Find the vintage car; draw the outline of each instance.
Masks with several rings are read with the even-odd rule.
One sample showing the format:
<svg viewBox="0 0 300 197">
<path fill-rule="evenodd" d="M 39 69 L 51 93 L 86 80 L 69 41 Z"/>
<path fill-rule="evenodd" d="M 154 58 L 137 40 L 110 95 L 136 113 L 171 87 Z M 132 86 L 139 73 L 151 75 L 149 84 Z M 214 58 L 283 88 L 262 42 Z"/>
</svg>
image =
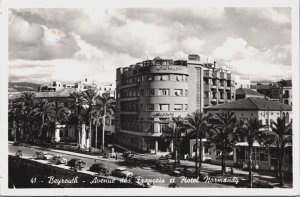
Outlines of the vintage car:
<svg viewBox="0 0 300 197">
<path fill-rule="evenodd" d="M 86 166 L 86 163 L 80 159 L 74 158 L 72 159 L 67 162 L 67 166 L 69 166 L 74 169 L 79 170 L 80 170 Z"/>
<path fill-rule="evenodd" d="M 53 158 L 53 156 L 41 151 L 37 152 L 36 152 L 34 156 L 34 159 L 39 160 L 49 160 Z"/>
<path fill-rule="evenodd" d="M 112 173 L 111 172 L 104 164 L 100 163 L 96 163 L 92 165 L 89 170 L 93 172 L 95 172 L 99 174 L 100 176 L 105 175 L 103 176 L 108 176 Z"/>
<path fill-rule="evenodd" d="M 120 167 L 112 171 L 112 176 L 114 176 L 122 178 L 129 178 L 133 177 L 133 173 L 127 170 L 128 169 L 124 167 Z"/>
<path fill-rule="evenodd" d="M 131 151 L 125 151 L 127 152 L 123 152 L 123 157 L 127 159 L 128 158 L 133 158 L 135 154 L 135 152 Z"/>
<path fill-rule="evenodd" d="M 52 159 L 50 159 L 50 163 L 51 162 L 56 165 L 63 164 L 67 164 L 67 159 L 62 157 L 63 156 L 58 155 L 54 155 Z"/>
<path fill-rule="evenodd" d="M 177 167 L 173 169 L 170 174 L 172 176 L 184 176 L 186 171 L 186 169 L 181 167 Z"/>
</svg>

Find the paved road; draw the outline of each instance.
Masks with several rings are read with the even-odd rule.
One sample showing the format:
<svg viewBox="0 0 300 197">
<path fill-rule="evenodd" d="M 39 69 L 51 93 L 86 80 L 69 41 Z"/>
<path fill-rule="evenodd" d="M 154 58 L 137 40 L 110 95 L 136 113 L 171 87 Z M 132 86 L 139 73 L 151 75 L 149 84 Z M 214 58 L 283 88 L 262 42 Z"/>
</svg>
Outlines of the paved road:
<svg viewBox="0 0 300 197">
<path fill-rule="evenodd" d="M 160 172 L 154 168 L 155 164 L 154 165 L 155 160 L 160 156 L 156 155 L 136 155 L 134 159 L 125 160 L 121 159 L 117 161 L 115 159 L 111 159 L 103 160 L 102 158 L 94 156 L 87 156 L 80 154 L 72 155 L 72 152 L 67 152 L 58 154 L 69 160 L 73 158 L 77 158 L 81 159 L 86 162 L 86 166 L 83 170 L 88 170 L 90 166 L 96 162 L 100 162 L 104 164 L 109 168 L 113 170 L 114 169 L 121 166 L 123 167 L 127 167 L 129 171 L 134 172 L 132 173 L 141 175 L 143 179 L 150 179 L 154 181 L 154 186 L 159 186 L 168 187 L 169 183 L 170 183 L 170 179 L 175 178 L 167 173 Z M 179 185 L 181 187 L 232 187 L 230 186 L 221 184 L 200 182 L 201 183 L 183 183 L 181 177 L 176 177 L 175 180 Z M 36 147 L 25 146 L 15 146 L 9 145 L 9 153 L 14 154 L 18 149 L 22 150 L 23 156 L 31 157 L 35 155 L 35 152 L 40 151 L 40 149 Z M 54 150 L 49 149 L 45 151 L 51 155 L 57 155 L 58 153 Z M 191 182 L 191 179 L 185 181 Z M 161 180 L 165 180 L 162 184 Z"/>
</svg>

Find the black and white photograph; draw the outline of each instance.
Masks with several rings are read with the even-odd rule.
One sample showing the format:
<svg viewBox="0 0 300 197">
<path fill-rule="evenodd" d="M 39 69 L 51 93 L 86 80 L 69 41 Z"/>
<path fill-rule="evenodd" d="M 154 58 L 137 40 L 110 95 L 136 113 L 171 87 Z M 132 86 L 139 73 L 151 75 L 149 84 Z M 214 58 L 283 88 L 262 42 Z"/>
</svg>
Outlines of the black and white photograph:
<svg viewBox="0 0 300 197">
<path fill-rule="evenodd" d="M 0 195 L 23 195 L 26 190 L 29 195 L 209 195 L 299 195 L 299 1 L 248 1 L 223 4 L 219 0 L 208 4 L 204 1 L 163 1 L 159 2 L 113 1 L 77 1 L 47 2 L 14 0 L 10 2 L 1 0 L 0 18 L 6 28 L 3 63 L 1 70 L 1 116 L 1 159 L 4 164 L 0 164 Z"/>
</svg>

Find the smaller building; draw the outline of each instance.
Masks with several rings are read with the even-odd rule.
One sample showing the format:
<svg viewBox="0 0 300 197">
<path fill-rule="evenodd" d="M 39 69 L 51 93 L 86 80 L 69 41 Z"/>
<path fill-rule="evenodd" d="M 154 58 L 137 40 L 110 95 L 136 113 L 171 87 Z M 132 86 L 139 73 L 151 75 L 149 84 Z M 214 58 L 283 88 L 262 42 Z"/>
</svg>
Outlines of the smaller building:
<svg viewBox="0 0 300 197">
<path fill-rule="evenodd" d="M 261 98 L 247 97 L 249 98 L 240 99 L 232 102 L 214 106 L 207 107 L 203 110 L 207 113 L 210 113 L 214 115 L 222 111 L 230 111 L 235 113 L 237 120 L 245 120 L 250 118 L 254 119 L 254 118 L 258 119 L 260 123 L 263 127 L 262 130 L 271 130 L 271 124 L 277 121 L 277 118 L 285 117 L 286 125 L 292 121 L 292 107 L 288 105 L 279 102 Z M 266 170 L 275 170 L 278 166 L 278 161 L 276 158 L 275 148 L 271 146 L 267 148 L 262 146 L 255 141 L 253 151 L 253 162 L 259 166 L 259 169 Z M 245 142 L 238 142 L 232 152 L 232 160 L 227 161 L 230 165 L 247 163 L 247 158 L 248 144 Z M 218 151 L 213 151 L 205 146 L 203 152 L 206 158 L 208 153 L 213 163 L 221 163 L 218 159 Z M 292 169 L 291 164 L 291 158 L 287 158 L 286 168 L 285 170 L 289 171 Z M 289 150 L 292 149 L 287 147 L 287 151 L 291 151 Z"/>
<path fill-rule="evenodd" d="M 249 77 L 242 76 L 238 75 L 233 75 L 234 85 L 235 85 L 235 89 L 241 88 L 245 88 L 249 89 L 251 85 L 251 81 L 250 81 Z"/>
<path fill-rule="evenodd" d="M 238 90 L 237 88 L 235 92 L 236 96 L 236 100 L 246 98 L 251 98 L 249 97 L 256 98 L 263 98 L 266 96 L 264 95 L 259 93 L 253 90 L 246 88 L 238 88 Z"/>
</svg>

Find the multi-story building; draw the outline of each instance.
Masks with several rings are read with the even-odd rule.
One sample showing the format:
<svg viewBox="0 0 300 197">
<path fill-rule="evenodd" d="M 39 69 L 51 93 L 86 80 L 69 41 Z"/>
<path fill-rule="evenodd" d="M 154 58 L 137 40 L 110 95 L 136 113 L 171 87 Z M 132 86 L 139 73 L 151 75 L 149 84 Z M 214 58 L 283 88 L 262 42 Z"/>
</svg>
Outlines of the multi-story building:
<svg viewBox="0 0 300 197">
<path fill-rule="evenodd" d="M 117 69 L 116 83 L 116 95 L 118 108 L 116 115 L 116 125 L 115 129 L 118 143 L 140 151 L 151 152 L 156 152 L 160 150 L 167 150 L 162 143 L 160 146 L 160 138 L 164 129 L 168 126 L 168 122 L 171 117 L 181 115 L 183 117 L 196 111 L 202 111 L 204 106 L 210 106 L 235 100 L 234 91 L 234 84 L 231 78 L 231 74 L 228 70 L 217 68 L 215 64 L 201 63 L 199 55 L 190 55 L 188 60 L 180 60 L 162 59 L 158 57 L 152 60 L 147 60 L 128 67 Z"/>
<path fill-rule="evenodd" d="M 224 69 L 220 68 L 211 69 L 207 68 L 209 69 L 204 70 L 204 105 L 205 107 L 225 103 L 231 102 L 231 101 L 235 100 L 235 91 L 234 82 L 232 79 L 233 75 L 231 74 L 229 70 Z"/>
</svg>

